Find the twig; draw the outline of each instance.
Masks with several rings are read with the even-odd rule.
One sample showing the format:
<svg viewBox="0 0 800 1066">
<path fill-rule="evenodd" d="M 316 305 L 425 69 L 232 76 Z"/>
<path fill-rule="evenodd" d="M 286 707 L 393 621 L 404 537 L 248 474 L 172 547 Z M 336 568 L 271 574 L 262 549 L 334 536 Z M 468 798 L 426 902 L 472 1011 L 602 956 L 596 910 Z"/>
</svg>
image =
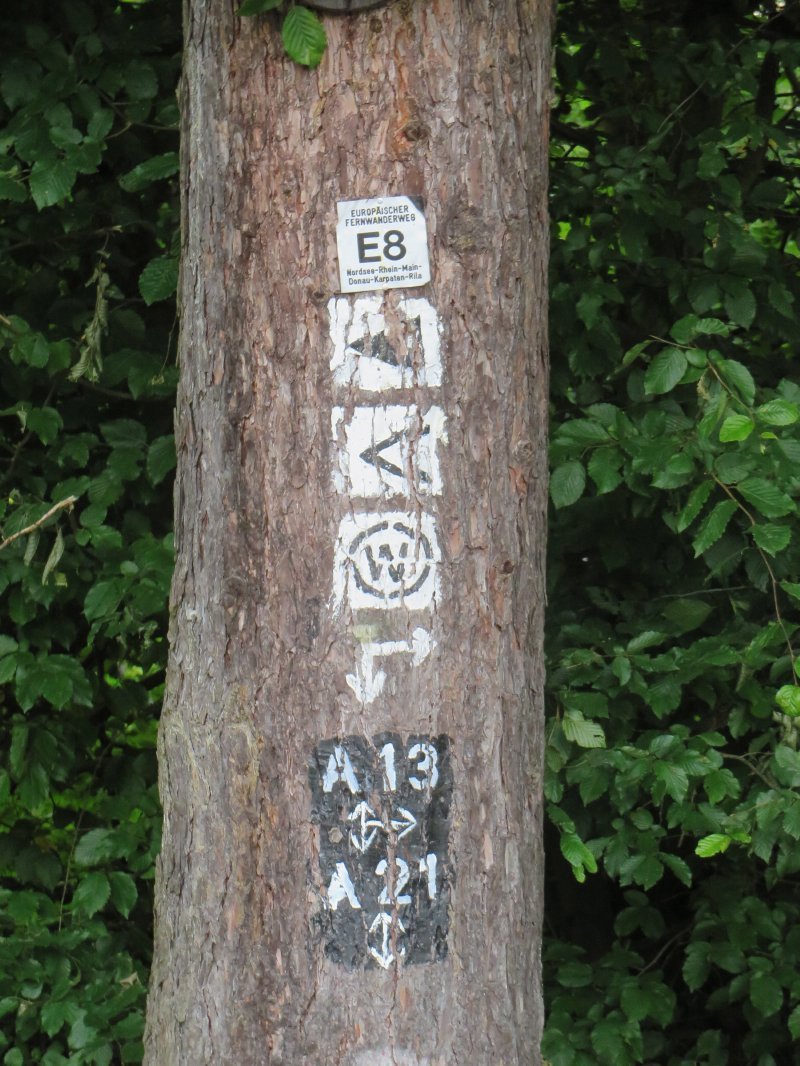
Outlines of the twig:
<svg viewBox="0 0 800 1066">
<path fill-rule="evenodd" d="M 779 583 L 765 553 L 754 539 L 754 545 L 769 575 L 775 615 L 777 623 L 784 637 L 788 652 L 791 666 L 793 681 L 796 685 L 799 679 L 798 675 L 797 662 L 790 636 L 782 616 L 778 594 Z M 712 478 L 745 515 L 749 521 L 752 530 L 757 528 L 757 522 L 753 515 L 727 485 L 716 476 L 712 474 Z"/>
<path fill-rule="evenodd" d="M 34 531 L 39 528 L 51 518 L 55 514 L 65 508 L 71 508 L 77 500 L 77 496 L 71 495 L 54 505 L 38 520 L 8 537 L 0 543 L 0 552 L 19 538 Z"/>
</svg>

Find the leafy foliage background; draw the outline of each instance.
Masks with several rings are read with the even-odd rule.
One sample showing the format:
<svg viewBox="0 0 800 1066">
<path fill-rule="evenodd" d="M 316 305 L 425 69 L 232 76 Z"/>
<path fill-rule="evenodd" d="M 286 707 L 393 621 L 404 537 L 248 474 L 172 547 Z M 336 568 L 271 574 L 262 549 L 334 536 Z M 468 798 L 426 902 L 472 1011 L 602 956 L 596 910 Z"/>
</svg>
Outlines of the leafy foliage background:
<svg viewBox="0 0 800 1066">
<path fill-rule="evenodd" d="M 549 1016 L 543 1054 L 553 1064 L 784 1064 L 800 1061 L 800 808 L 795 643 L 800 595 L 795 517 L 800 453 L 800 387 L 793 372 L 797 297 L 800 16 L 797 3 L 561 0 L 553 123 L 553 504 L 549 591 L 548 886 L 545 955 Z M 4 433 L 0 444 L 0 1055 L 7 1066 L 139 1062 L 151 933 L 152 878 L 159 828 L 154 741 L 164 676 L 167 591 L 172 561 L 170 484 L 176 324 L 178 5 L 87 0 L 30 0 L 23 12 L 3 9 L 0 66 L 0 414 Z"/>
</svg>

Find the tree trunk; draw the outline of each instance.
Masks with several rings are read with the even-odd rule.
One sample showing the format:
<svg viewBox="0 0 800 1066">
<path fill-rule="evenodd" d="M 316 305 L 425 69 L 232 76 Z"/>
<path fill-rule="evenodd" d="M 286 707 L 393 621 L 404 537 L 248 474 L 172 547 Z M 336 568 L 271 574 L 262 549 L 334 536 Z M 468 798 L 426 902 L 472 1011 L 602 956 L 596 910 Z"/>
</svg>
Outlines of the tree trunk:
<svg viewBox="0 0 800 1066">
<path fill-rule="evenodd" d="M 539 954 L 542 909 L 541 784 L 543 669 L 541 643 L 546 486 L 546 179 L 550 14 L 548 0 L 400 0 L 363 14 L 323 17 L 330 42 L 319 69 L 309 72 L 284 57 L 275 16 L 239 20 L 223 0 L 188 0 L 184 81 L 182 327 L 177 425 L 176 566 L 172 597 L 171 657 L 159 752 L 165 830 L 156 891 L 157 930 L 144 1061 L 165 1066 L 511 1066 L 536 1064 L 542 1017 Z M 337 261 L 337 203 L 388 196 L 410 198 L 386 225 L 361 235 L 361 262 L 402 257 L 404 211 L 427 220 L 431 283 L 341 295 Z"/>
</svg>

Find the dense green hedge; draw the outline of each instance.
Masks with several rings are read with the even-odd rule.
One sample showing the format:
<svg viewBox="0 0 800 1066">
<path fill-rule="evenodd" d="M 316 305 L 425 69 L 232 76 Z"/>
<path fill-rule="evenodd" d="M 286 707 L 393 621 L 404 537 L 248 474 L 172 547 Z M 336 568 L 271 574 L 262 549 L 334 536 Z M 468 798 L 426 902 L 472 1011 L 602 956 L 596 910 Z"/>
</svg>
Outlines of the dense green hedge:
<svg viewBox="0 0 800 1066">
<path fill-rule="evenodd" d="M 561 9 L 554 116 L 552 323 L 552 502 L 548 641 L 550 706 L 547 793 L 550 815 L 547 975 L 550 1014 L 544 1052 L 553 1064 L 785 1064 L 800 1059 L 792 1047 L 800 1033 L 800 766 L 794 645 L 800 595 L 795 499 L 800 485 L 800 390 L 797 373 L 799 30 L 798 5 L 719 3 L 566 0 Z"/>
<path fill-rule="evenodd" d="M 164 674 L 167 588 L 172 565 L 170 472 L 174 462 L 171 409 L 176 377 L 174 279 L 177 112 L 174 91 L 178 73 L 179 25 L 176 4 L 114 7 L 108 0 L 32 0 L 2 9 L 0 63 L 0 381 L 2 417 L 0 527 L 6 539 L 40 519 L 53 506 L 76 496 L 32 535 L 19 537 L 0 551 L 0 682 L 0 1060 L 8 1065 L 138 1062 L 151 936 L 152 877 L 159 827 L 154 742 Z"/>
<path fill-rule="evenodd" d="M 553 520 L 550 540 L 547 979 L 549 1016 L 544 1055 L 555 1066 L 586 1064 L 788 1064 L 800 1029 L 800 763 L 793 645 L 800 591 L 794 521 L 800 454 L 800 392 L 792 366 L 798 286 L 797 113 L 800 91 L 797 5 L 641 0 L 563 0 L 553 130 Z M 138 1062 L 151 931 L 151 889 L 159 820 L 153 736 L 164 676 L 167 589 L 171 564 L 171 410 L 174 382 L 178 3 L 118 4 L 105 0 L 35 0 L 1 15 L 0 100 L 0 416 L 0 542 L 0 1057 L 7 1065 Z M 56 508 L 33 533 L 15 536 Z"/>
</svg>

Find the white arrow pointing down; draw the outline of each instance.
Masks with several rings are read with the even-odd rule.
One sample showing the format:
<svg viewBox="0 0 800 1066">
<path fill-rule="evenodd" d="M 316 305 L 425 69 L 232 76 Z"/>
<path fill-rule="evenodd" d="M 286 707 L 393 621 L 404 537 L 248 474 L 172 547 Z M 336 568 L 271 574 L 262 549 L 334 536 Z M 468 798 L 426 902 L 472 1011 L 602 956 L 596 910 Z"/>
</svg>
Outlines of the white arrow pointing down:
<svg viewBox="0 0 800 1066">
<path fill-rule="evenodd" d="M 390 641 L 374 642 L 362 644 L 360 662 L 356 664 L 355 673 L 346 675 L 346 681 L 361 704 L 370 704 L 382 692 L 386 678 L 385 671 L 375 668 L 376 658 L 405 653 L 411 653 L 413 666 L 419 665 L 436 646 L 436 642 L 425 629 L 419 627 L 414 629 L 410 641 Z"/>
</svg>

